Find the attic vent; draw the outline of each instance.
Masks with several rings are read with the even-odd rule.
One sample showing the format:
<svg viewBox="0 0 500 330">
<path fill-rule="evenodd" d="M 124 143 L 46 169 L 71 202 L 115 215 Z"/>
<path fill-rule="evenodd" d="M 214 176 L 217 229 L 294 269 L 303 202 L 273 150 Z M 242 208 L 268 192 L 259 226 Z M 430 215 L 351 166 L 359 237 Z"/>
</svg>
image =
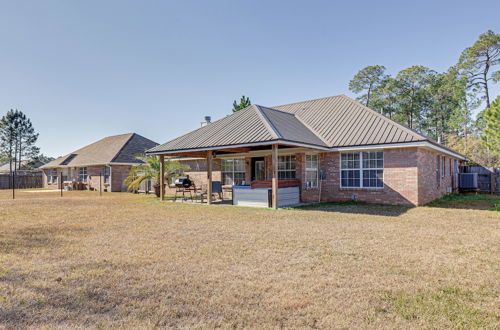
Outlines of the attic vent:
<svg viewBox="0 0 500 330">
<path fill-rule="evenodd" d="M 68 165 L 71 160 L 72 160 L 78 155 L 76 154 L 71 154 L 59 165 Z"/>
</svg>

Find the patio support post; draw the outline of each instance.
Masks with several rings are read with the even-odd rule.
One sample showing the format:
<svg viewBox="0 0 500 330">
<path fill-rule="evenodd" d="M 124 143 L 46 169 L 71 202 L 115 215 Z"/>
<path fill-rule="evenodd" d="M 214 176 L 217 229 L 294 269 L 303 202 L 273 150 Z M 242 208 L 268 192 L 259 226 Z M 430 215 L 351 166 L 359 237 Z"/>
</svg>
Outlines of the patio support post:
<svg viewBox="0 0 500 330">
<path fill-rule="evenodd" d="M 164 200 L 165 190 L 165 172 L 164 155 L 160 155 L 160 201 L 162 201 Z"/>
<path fill-rule="evenodd" d="M 213 159 L 212 151 L 208 151 L 207 156 L 207 177 L 208 181 L 207 192 L 207 204 L 209 204 L 209 206 L 212 202 L 212 157 Z"/>
<path fill-rule="evenodd" d="M 278 206 L 278 145 L 273 143 L 272 148 L 272 208 L 277 210 Z"/>
</svg>

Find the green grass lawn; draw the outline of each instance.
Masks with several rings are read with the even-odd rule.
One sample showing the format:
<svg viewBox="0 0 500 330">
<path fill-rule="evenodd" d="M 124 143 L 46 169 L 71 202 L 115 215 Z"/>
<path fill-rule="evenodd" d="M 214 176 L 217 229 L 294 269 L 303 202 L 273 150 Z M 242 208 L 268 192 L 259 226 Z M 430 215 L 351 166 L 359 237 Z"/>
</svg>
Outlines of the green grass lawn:
<svg viewBox="0 0 500 330">
<path fill-rule="evenodd" d="M 8 191 L 0 191 L 0 327 L 15 328 L 148 328 L 152 327 L 191 328 L 458 328 L 499 328 L 500 212 L 491 210 L 499 201 L 492 196 L 447 197 L 423 207 L 412 208 L 356 203 L 326 203 L 295 209 L 269 210 L 219 205 L 161 202 L 152 196 L 123 193 L 68 192 L 61 198 L 57 192 L 18 193 L 18 199 L 10 200 Z"/>
</svg>

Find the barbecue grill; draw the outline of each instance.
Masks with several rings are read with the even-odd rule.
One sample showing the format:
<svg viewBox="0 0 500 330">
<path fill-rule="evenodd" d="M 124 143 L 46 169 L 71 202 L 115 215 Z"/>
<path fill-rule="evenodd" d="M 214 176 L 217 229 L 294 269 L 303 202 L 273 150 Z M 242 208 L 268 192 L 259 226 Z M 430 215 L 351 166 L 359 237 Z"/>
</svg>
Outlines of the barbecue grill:
<svg viewBox="0 0 500 330">
<path fill-rule="evenodd" d="M 188 178 L 190 177 L 186 177 L 184 178 L 177 178 L 174 183 L 176 187 L 176 193 L 175 191 L 174 201 L 176 201 L 178 197 L 178 195 L 182 194 L 182 201 L 186 201 L 190 197 L 193 202 L 193 198 L 192 191 L 195 190 L 194 183 Z"/>
<path fill-rule="evenodd" d="M 187 177 L 185 178 L 179 178 L 175 180 L 175 186 L 178 188 L 188 188 L 192 187 L 193 184 L 191 180 Z"/>
</svg>

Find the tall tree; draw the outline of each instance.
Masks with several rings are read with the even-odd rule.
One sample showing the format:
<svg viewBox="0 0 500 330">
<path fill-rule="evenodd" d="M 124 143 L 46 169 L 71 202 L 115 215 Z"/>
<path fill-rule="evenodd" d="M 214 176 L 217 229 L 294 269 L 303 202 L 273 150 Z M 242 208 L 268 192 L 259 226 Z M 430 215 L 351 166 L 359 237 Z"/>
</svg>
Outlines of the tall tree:
<svg viewBox="0 0 500 330">
<path fill-rule="evenodd" d="M 349 90 L 355 93 L 364 93 L 357 98 L 357 99 L 364 104 L 369 107 L 371 106 L 372 95 L 388 77 L 385 73 L 386 68 L 381 65 L 375 65 L 373 66 L 368 66 L 360 70 L 353 78 L 349 83 Z"/>
<path fill-rule="evenodd" d="M 38 138 L 38 134 L 34 130 L 33 126 L 30 119 L 25 114 L 18 110 L 11 109 L 0 121 L 0 154 L 3 154 L 10 163 L 10 171 L 12 171 L 20 168 L 23 157 L 28 158 L 33 158 L 38 154 L 39 150 L 35 145 Z"/>
<path fill-rule="evenodd" d="M 23 157 L 30 159 L 37 156 L 39 152 L 39 148 L 35 146 L 37 140 L 39 135 L 35 131 L 32 124 L 31 120 L 23 113 L 20 110 L 18 113 L 18 126 L 16 146 L 15 149 L 16 153 L 15 153 L 17 161 L 17 169 L 20 169 Z"/>
<path fill-rule="evenodd" d="M 466 87 L 465 80 L 461 79 L 456 68 L 452 67 L 447 72 L 438 74 L 431 77 L 431 82 L 428 88 L 428 98 L 426 116 L 422 125 L 429 136 L 444 143 L 447 135 L 454 130 L 451 120 L 455 116 L 462 113 L 459 111 L 466 93 Z"/>
<path fill-rule="evenodd" d="M 422 119 L 425 117 L 425 110 L 428 109 L 428 89 L 436 72 L 426 67 L 417 65 L 401 70 L 396 76 L 394 84 L 395 92 L 397 96 L 398 106 L 396 113 L 395 119 L 401 122 L 406 122 L 407 126 L 411 128 L 420 129 L 424 128 L 423 121 Z"/>
<path fill-rule="evenodd" d="M 238 104 L 236 100 L 233 101 L 233 107 L 232 111 L 233 113 L 243 109 L 251 105 L 251 102 L 249 98 L 242 95 Z"/>
<path fill-rule="evenodd" d="M 485 128 L 482 133 L 481 138 L 483 142 L 490 151 L 500 156 L 500 96 L 498 96 L 491 105 L 491 106 L 484 111 Z"/>
<path fill-rule="evenodd" d="M 483 90 L 484 94 L 484 98 L 486 102 L 486 107 L 490 108 L 489 81 L 493 80 L 495 82 L 500 80 L 500 71 L 494 71 L 494 67 L 500 63 L 500 35 L 495 33 L 491 29 L 486 32 L 480 35 L 478 40 L 470 47 L 466 48 L 462 53 L 459 60 L 459 66 L 463 74 L 468 79 L 469 85 L 477 91 Z"/>
<path fill-rule="evenodd" d="M 15 149 L 17 141 L 17 135 L 19 123 L 19 111 L 10 109 L 7 114 L 0 119 L 0 153 L 4 155 L 4 158 L 6 158 L 10 165 L 9 168 L 10 173 L 12 174 L 15 165 L 16 159 Z"/>
</svg>

